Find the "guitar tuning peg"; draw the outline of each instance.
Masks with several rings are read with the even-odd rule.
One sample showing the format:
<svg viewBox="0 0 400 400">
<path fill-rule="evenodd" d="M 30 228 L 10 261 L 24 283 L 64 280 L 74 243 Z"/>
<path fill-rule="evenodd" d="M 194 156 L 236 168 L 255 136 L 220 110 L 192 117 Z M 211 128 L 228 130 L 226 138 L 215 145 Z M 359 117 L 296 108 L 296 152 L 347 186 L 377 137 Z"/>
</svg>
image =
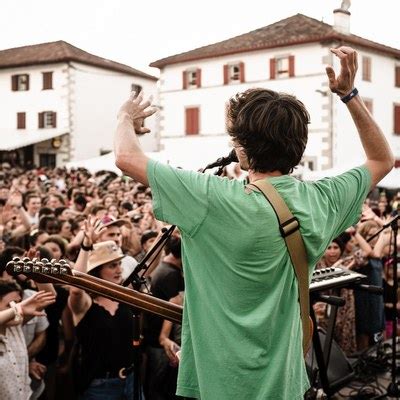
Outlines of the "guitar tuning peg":
<svg viewBox="0 0 400 400">
<path fill-rule="evenodd" d="M 32 258 L 32 262 L 35 263 L 39 262 L 38 261 L 37 257 L 33 257 L 35 258 Z"/>
<path fill-rule="evenodd" d="M 23 272 L 25 273 L 29 273 L 33 271 L 32 270 L 33 264 L 32 266 L 28 264 L 25 264 L 23 268 Z"/>
<path fill-rule="evenodd" d="M 21 261 L 19 257 L 13 257 L 12 261 L 16 263 Z"/>
<path fill-rule="evenodd" d="M 60 258 L 59 263 L 64 266 L 68 264 L 66 260 L 65 259 L 61 259 Z"/>
<path fill-rule="evenodd" d="M 50 272 L 50 267 L 46 265 L 48 265 L 48 263 L 44 265 L 43 265 L 41 269 L 42 269 L 42 273 L 47 274 Z"/>
<path fill-rule="evenodd" d="M 51 271 L 52 273 L 57 274 L 59 273 L 59 269 L 60 265 L 56 260 L 52 260 L 53 266 L 52 264 Z"/>
<path fill-rule="evenodd" d="M 59 272 L 61 274 L 66 274 L 68 272 L 67 268 L 66 268 L 62 266 L 61 265 Z"/>
<path fill-rule="evenodd" d="M 50 261 L 46 258 L 44 258 L 40 261 L 44 264 L 45 264 L 49 262 Z"/>
<path fill-rule="evenodd" d="M 53 259 L 52 258 L 50 262 L 52 265 L 56 264 L 57 260 L 54 258 Z"/>
<path fill-rule="evenodd" d="M 40 266 L 35 263 L 32 268 L 33 272 L 38 273 L 42 272 L 41 271 L 41 266 Z"/>
<path fill-rule="evenodd" d="M 23 256 L 22 261 L 26 263 L 27 262 L 31 261 L 29 257 L 24 257 Z"/>
</svg>

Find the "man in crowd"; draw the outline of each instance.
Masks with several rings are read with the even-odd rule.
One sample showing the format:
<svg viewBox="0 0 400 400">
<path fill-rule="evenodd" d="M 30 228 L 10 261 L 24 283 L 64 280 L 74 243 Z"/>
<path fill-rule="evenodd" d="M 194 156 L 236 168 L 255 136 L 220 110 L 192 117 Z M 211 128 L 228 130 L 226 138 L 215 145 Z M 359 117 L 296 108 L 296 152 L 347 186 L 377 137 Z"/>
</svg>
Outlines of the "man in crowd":
<svg viewBox="0 0 400 400">
<path fill-rule="evenodd" d="M 142 121 L 154 113 L 150 101 L 143 101 L 143 94 L 125 101 L 120 110 L 115 141 L 116 165 L 127 175 L 152 188 L 155 215 L 158 219 L 178 225 L 182 234 L 185 283 L 185 301 L 182 336 L 182 352 L 179 370 L 177 395 L 212 400 L 249 399 L 300 400 L 309 386 L 302 350 L 302 332 L 298 301 L 297 281 L 284 239 L 280 235 L 275 212 L 260 193 L 246 190 L 242 182 L 222 180 L 214 176 L 176 169 L 149 159 L 142 150 L 136 135 L 149 132 Z M 307 143 L 309 115 L 303 104 L 293 96 L 264 89 L 252 89 L 231 98 L 228 111 L 228 128 L 242 169 L 248 170 L 250 183 L 265 178 L 273 185 L 298 220 L 307 253 L 309 273 L 333 238 L 358 221 L 363 202 L 369 190 L 393 168 L 394 158 L 382 132 L 373 119 L 354 86 L 357 67 L 357 53 L 351 48 L 343 46 L 330 51 L 340 59 L 341 70 L 337 77 L 332 67 L 326 68 L 330 90 L 338 95 L 348 109 L 358 131 L 366 156 L 365 164 L 339 176 L 310 184 L 297 181 L 288 175 L 301 160 Z"/>
<path fill-rule="evenodd" d="M 147 382 L 147 400 L 168 400 L 175 397 L 174 393 L 176 386 L 176 368 L 169 367 L 169 360 L 163 348 L 159 343 L 159 337 L 163 321 L 163 319 L 157 316 L 146 314 L 147 328 L 145 332 L 145 337 L 147 360 L 147 370 L 146 374 Z M 156 297 L 168 301 L 184 290 L 184 282 L 182 272 L 181 243 L 180 238 L 175 237 L 171 237 L 165 247 L 165 256 L 160 264 L 155 270 L 152 276 L 151 283 L 151 292 Z"/>
<path fill-rule="evenodd" d="M 32 193 L 25 198 L 25 203 L 24 201 L 25 206 L 28 216 L 29 222 L 33 225 L 38 225 L 39 221 L 39 210 L 41 206 L 41 200 L 40 196 L 37 195 Z"/>
</svg>

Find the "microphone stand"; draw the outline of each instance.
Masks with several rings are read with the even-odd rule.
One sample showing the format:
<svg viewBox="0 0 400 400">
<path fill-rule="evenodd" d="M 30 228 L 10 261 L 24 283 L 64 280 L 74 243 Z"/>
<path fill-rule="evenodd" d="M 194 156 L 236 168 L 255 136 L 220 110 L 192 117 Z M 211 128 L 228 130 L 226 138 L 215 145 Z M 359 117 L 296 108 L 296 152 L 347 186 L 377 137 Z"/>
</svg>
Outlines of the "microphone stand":
<svg viewBox="0 0 400 400">
<path fill-rule="evenodd" d="M 141 287 L 146 282 L 144 276 L 145 272 L 147 271 L 159 254 L 172 233 L 175 227 L 171 226 L 169 229 L 163 228 L 162 235 L 145 256 L 136 266 L 130 275 L 123 281 L 123 286 L 126 287 L 132 284 L 133 289 L 140 291 Z M 129 367 L 124 369 L 120 376 L 126 378 L 133 370 L 133 400 L 141 400 L 142 396 L 140 380 L 140 368 L 141 360 L 140 347 L 141 343 L 140 336 L 140 325 L 141 313 L 139 309 L 135 307 L 132 307 L 133 319 L 132 321 L 133 325 L 133 339 L 132 343 L 133 347 L 133 362 Z M 143 270 L 142 276 L 139 276 L 139 272 Z M 151 261 L 147 263 L 153 255 L 154 256 Z"/>
<path fill-rule="evenodd" d="M 391 382 L 387 389 L 387 395 L 398 398 L 400 395 L 400 390 L 398 382 L 396 382 L 396 373 L 397 365 L 396 367 L 397 345 L 397 323 L 398 319 L 397 314 L 397 297 L 398 285 L 397 266 L 398 262 L 397 247 L 397 241 L 398 225 L 397 221 L 400 216 L 398 214 L 390 223 L 393 233 L 393 253 L 392 257 L 393 265 L 392 263 L 393 271 L 393 289 L 394 293 L 392 307 L 393 312 L 392 317 L 392 354 L 391 377 Z"/>
<path fill-rule="evenodd" d="M 371 241 L 376 237 L 384 230 L 390 226 L 393 227 L 393 225 L 392 224 L 397 221 L 400 217 L 400 214 L 397 214 L 392 220 L 385 224 L 374 234 L 365 241 L 369 242 Z"/>
<path fill-rule="evenodd" d="M 124 280 L 123 285 L 125 287 L 132 284 L 133 289 L 140 291 L 141 286 L 146 283 L 144 275 L 163 248 L 167 241 L 171 236 L 177 225 L 172 225 L 169 229 L 163 228 L 162 235 L 145 256 L 136 266 L 129 276 Z M 132 307 L 133 313 L 133 362 L 131 366 L 120 371 L 120 376 L 126 378 L 133 370 L 133 400 L 142 400 L 142 393 L 140 390 L 140 363 L 141 359 L 140 354 L 140 319 L 141 313 L 136 307 Z M 232 151 L 228 157 L 222 157 L 215 162 L 207 165 L 202 171 L 203 172 L 208 169 L 213 168 L 218 166 L 219 168 L 215 173 L 215 175 L 221 175 L 225 166 L 236 160 L 231 158 Z M 154 254 L 154 257 L 149 264 L 147 263 Z M 143 270 L 142 276 L 139 276 L 139 272 Z"/>
</svg>

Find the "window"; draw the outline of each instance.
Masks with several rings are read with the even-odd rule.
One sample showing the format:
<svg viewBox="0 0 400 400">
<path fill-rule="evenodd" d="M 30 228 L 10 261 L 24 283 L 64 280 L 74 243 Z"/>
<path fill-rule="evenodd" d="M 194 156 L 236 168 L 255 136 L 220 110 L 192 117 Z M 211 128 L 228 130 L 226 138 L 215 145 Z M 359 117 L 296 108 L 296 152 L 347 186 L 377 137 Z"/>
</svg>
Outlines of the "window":
<svg viewBox="0 0 400 400">
<path fill-rule="evenodd" d="M 131 87 L 131 91 L 136 93 L 135 96 L 136 97 L 142 90 L 143 89 L 141 85 L 136 84 L 132 84 Z"/>
<path fill-rule="evenodd" d="M 19 75 L 14 75 L 11 77 L 11 81 L 12 91 L 28 91 L 29 89 L 29 75 L 27 74 L 21 74 Z"/>
<path fill-rule="evenodd" d="M 201 69 L 192 69 L 184 71 L 183 72 L 183 89 L 200 88 L 201 86 Z"/>
<path fill-rule="evenodd" d="M 371 81 L 371 58 L 369 57 L 363 56 L 362 59 L 362 80 L 367 81 Z"/>
<path fill-rule="evenodd" d="M 51 111 L 45 111 L 47 112 L 42 112 L 38 114 L 39 124 L 38 123 L 39 128 L 46 128 L 44 129 L 51 128 L 56 128 L 56 113 Z"/>
<path fill-rule="evenodd" d="M 304 156 L 300 164 L 302 166 L 306 169 L 313 171 L 316 169 L 317 161 L 316 157 L 310 157 Z"/>
<path fill-rule="evenodd" d="M 395 104 L 394 107 L 394 134 L 399 135 L 400 135 L 400 104 Z"/>
<path fill-rule="evenodd" d="M 24 112 L 18 112 L 17 115 L 17 129 L 25 129 L 26 127 L 26 113 Z"/>
<path fill-rule="evenodd" d="M 185 119 L 186 117 L 185 126 L 185 131 L 186 135 L 195 135 L 199 134 L 199 108 L 197 107 L 189 107 L 191 108 L 186 108 L 185 113 Z"/>
<path fill-rule="evenodd" d="M 245 74 L 244 63 L 242 62 L 238 62 L 240 63 L 235 63 L 224 65 L 224 84 L 227 84 L 235 82 L 240 83 L 238 82 L 243 83 L 245 80 Z"/>
<path fill-rule="evenodd" d="M 53 72 L 43 72 L 42 75 L 43 85 L 42 89 L 45 90 L 49 90 L 53 89 Z"/>
<path fill-rule="evenodd" d="M 400 87 L 400 66 L 396 66 L 395 69 L 395 85 L 396 87 Z"/>
<path fill-rule="evenodd" d="M 365 102 L 366 107 L 369 111 L 372 115 L 373 113 L 373 101 L 371 99 L 367 99 L 363 98 L 364 104 Z"/>
<path fill-rule="evenodd" d="M 270 59 L 270 79 L 284 78 L 291 77 L 295 76 L 295 61 L 294 56 L 285 56 L 283 57 L 279 57 Z"/>
<path fill-rule="evenodd" d="M 55 168 L 56 166 L 56 154 L 43 153 L 39 155 L 39 161 L 40 167 L 44 167 Z"/>
</svg>

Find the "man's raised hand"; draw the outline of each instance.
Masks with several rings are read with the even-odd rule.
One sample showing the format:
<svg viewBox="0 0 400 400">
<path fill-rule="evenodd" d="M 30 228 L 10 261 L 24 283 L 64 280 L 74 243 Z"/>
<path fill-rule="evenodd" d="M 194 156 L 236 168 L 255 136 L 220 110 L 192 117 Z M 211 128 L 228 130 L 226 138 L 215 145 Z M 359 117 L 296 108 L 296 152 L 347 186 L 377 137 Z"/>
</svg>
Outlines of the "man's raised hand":
<svg viewBox="0 0 400 400">
<path fill-rule="evenodd" d="M 358 68 L 357 53 L 352 47 L 342 46 L 338 48 L 334 48 L 330 49 L 332 53 L 336 55 L 340 59 L 341 67 L 339 75 L 338 74 L 337 78 L 334 70 L 331 66 L 326 66 L 326 71 L 329 81 L 329 87 L 332 92 L 337 94 L 342 97 L 348 94 L 353 90 L 354 86 L 354 82 L 356 74 Z"/>
<path fill-rule="evenodd" d="M 118 114 L 119 118 L 124 115 L 128 116 L 132 123 L 136 134 L 142 134 L 149 133 L 150 129 L 143 126 L 144 120 L 148 117 L 154 114 L 158 109 L 154 107 L 151 107 L 152 101 L 152 95 L 145 101 L 142 90 L 136 97 L 136 92 L 132 92 L 129 98 L 121 107 Z"/>
</svg>

